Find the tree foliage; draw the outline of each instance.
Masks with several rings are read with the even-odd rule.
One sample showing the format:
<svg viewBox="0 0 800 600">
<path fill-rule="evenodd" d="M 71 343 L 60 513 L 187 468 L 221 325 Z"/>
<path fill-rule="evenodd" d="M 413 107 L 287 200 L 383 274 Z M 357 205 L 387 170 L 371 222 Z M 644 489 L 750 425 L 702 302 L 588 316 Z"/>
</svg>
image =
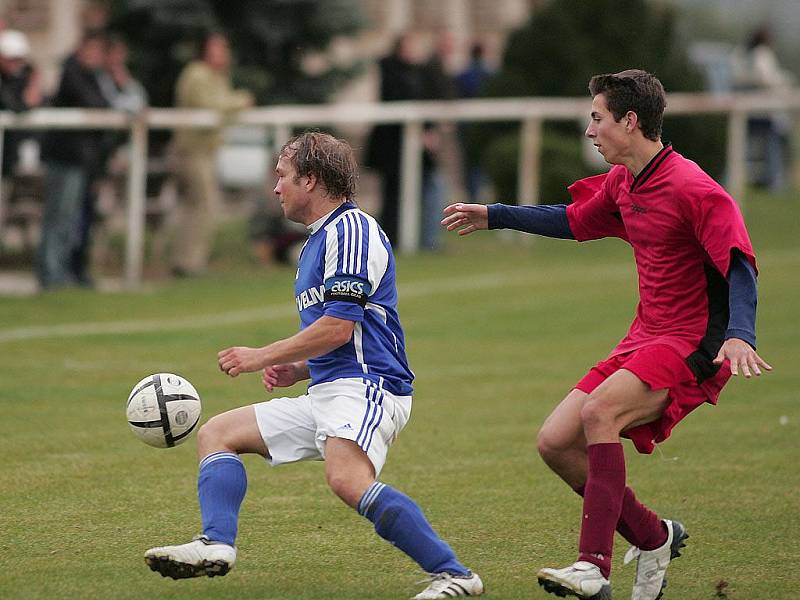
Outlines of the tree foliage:
<svg viewBox="0 0 800 600">
<path fill-rule="evenodd" d="M 656 74 L 669 92 L 702 90 L 702 78 L 690 66 L 676 34 L 676 14 L 667 6 L 642 0 L 560 0 L 551 2 L 534 14 L 528 23 L 509 37 L 501 69 L 486 88 L 486 97 L 579 96 L 588 95 L 588 82 L 593 74 L 621 71 L 630 68 L 640 68 Z M 581 156 L 580 138 L 584 124 L 548 123 L 545 128 L 546 133 L 543 149 L 542 198 L 545 202 L 566 200 L 564 174 L 574 178 L 587 174 Z M 664 139 L 673 142 L 678 151 L 696 160 L 714 175 L 721 174 L 724 142 L 724 121 L 719 118 L 703 116 L 665 118 Z M 516 173 L 512 181 L 507 167 L 504 173 L 496 172 L 491 165 L 515 165 L 516 161 L 510 152 L 516 153 L 519 144 L 512 141 L 518 136 L 517 127 L 494 128 L 483 128 L 480 142 L 487 167 L 494 177 L 501 197 L 507 199 L 515 194 Z"/>
<path fill-rule="evenodd" d="M 307 53 L 324 50 L 335 37 L 355 35 L 365 24 L 356 0 L 112 0 L 110 28 L 124 34 L 131 47 L 132 69 L 148 90 L 153 106 L 172 106 L 174 84 L 182 67 L 194 57 L 198 40 L 205 30 L 220 30 L 229 36 L 234 56 L 233 76 L 236 84 L 252 90 L 261 105 L 288 102 L 322 102 L 339 86 L 357 72 L 357 65 L 344 68 L 333 66 L 312 75 L 303 70 L 302 62 Z"/>
</svg>

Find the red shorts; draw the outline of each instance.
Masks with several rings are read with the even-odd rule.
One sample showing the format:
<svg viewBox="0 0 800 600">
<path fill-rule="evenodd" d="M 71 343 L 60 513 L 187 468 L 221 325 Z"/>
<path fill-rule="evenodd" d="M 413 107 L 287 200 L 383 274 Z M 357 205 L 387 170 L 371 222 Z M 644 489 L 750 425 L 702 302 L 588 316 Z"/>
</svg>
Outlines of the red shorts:
<svg viewBox="0 0 800 600">
<path fill-rule="evenodd" d="M 598 363 L 578 382 L 575 388 L 589 394 L 608 377 L 619 369 L 624 368 L 632 372 L 653 390 L 667 389 L 670 401 L 659 419 L 649 423 L 637 426 L 620 434 L 632 440 L 639 453 L 649 454 L 653 452 L 656 444 L 668 438 L 674 426 L 693 410 L 705 402 L 716 404 L 720 391 L 730 377 L 730 370 L 727 360 L 714 376 L 699 384 L 686 362 L 677 351 L 667 345 L 652 345 L 628 353 L 612 356 Z"/>
</svg>

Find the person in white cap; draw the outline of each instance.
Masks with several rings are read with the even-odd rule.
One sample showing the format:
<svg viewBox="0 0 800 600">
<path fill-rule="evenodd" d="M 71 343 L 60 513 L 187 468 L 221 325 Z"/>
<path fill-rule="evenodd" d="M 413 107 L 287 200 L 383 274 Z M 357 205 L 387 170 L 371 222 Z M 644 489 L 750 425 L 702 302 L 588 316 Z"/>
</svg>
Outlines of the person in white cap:
<svg viewBox="0 0 800 600">
<path fill-rule="evenodd" d="M 0 110 L 8 110 L 16 112 L 22 112 L 41 105 L 43 98 L 40 74 L 28 61 L 30 46 L 27 36 L 23 32 L 16 30 L 2 30 L 0 34 Z M 17 148 L 24 139 L 32 137 L 32 133 L 19 130 L 11 130 L 4 133 L 2 171 L 4 176 L 12 174 L 17 161 Z"/>
</svg>

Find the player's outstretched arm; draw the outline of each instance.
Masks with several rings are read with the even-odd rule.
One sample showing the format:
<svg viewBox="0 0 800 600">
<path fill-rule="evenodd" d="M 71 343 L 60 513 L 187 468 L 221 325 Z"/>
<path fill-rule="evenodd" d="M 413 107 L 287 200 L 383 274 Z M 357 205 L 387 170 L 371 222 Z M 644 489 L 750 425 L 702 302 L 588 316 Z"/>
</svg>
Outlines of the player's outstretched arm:
<svg viewBox="0 0 800 600">
<path fill-rule="evenodd" d="M 299 381 L 310 378 L 310 373 L 306 361 L 299 361 L 291 363 L 266 366 L 263 370 L 262 377 L 262 382 L 265 388 L 268 392 L 272 392 L 276 387 L 289 387 Z"/>
<path fill-rule="evenodd" d="M 771 371 L 772 367 L 762 359 L 752 347 L 746 342 L 737 338 L 728 338 L 723 344 L 717 356 L 713 362 L 721 365 L 726 358 L 730 361 L 731 374 L 736 376 L 741 372 L 745 378 L 749 378 L 754 374 L 759 377 L 762 373 L 761 368 L 767 371 Z"/>
<path fill-rule="evenodd" d="M 445 218 L 440 222 L 449 232 L 459 228 L 458 235 L 466 235 L 475 231 L 488 229 L 488 209 L 486 205 L 478 204 L 471 204 L 455 203 L 444 208 Z"/>
<path fill-rule="evenodd" d="M 576 239 L 569 225 L 566 205 L 530 205 L 516 206 L 501 204 L 486 205 L 457 203 L 444 208 L 445 217 L 441 223 L 449 230 L 459 229 L 459 235 L 465 235 L 481 229 L 508 229 L 560 239 Z"/>
</svg>

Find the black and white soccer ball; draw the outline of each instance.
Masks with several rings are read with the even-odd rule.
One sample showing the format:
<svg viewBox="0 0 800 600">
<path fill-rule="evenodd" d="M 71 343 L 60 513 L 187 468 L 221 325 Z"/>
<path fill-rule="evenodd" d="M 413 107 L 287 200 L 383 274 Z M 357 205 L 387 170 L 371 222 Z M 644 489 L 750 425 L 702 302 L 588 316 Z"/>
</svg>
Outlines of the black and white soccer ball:
<svg viewBox="0 0 800 600">
<path fill-rule="evenodd" d="M 183 377 L 170 373 L 157 373 L 144 378 L 135 385 L 128 398 L 126 410 L 128 422 L 131 429 L 138 438 L 149 445 L 160 448 L 172 447 L 180 444 L 187 440 L 199 422 L 201 411 L 201 403 L 199 395 L 193 385 Z"/>
</svg>

